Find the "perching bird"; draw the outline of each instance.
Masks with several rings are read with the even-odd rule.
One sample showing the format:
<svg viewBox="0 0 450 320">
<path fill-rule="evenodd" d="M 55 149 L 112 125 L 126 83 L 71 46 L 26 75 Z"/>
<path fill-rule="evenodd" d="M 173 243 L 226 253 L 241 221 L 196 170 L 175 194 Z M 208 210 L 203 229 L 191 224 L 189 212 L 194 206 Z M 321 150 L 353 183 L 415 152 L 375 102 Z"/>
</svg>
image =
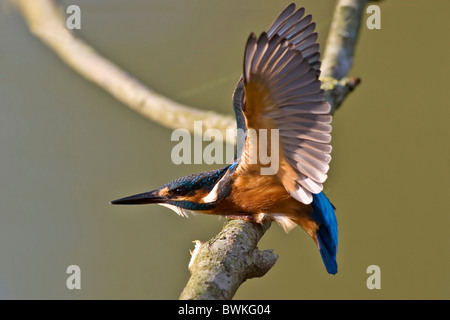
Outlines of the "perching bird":
<svg viewBox="0 0 450 320">
<path fill-rule="evenodd" d="M 298 225 L 310 235 L 318 246 L 327 271 L 331 274 L 337 274 L 336 256 L 338 241 L 337 222 L 333 206 L 322 191 L 331 158 L 331 124 L 330 105 L 325 101 L 319 78 L 321 65 L 317 35 L 311 15 L 305 15 L 304 7 L 295 11 L 295 4 L 290 4 L 258 38 L 252 33 L 248 39 L 245 50 L 243 74 L 238 83 L 233 95 L 233 104 L 238 127 L 246 132 L 253 128 L 257 135 L 256 141 L 246 136 L 242 151 L 238 153 L 234 163 L 222 169 L 195 174 L 175 180 L 155 190 L 112 201 L 111 204 L 143 204 L 154 203 L 169 207 L 182 216 L 186 216 L 188 211 L 210 214 L 223 215 L 231 219 L 240 219 L 260 223 L 265 219 L 277 221 L 286 231 Z M 251 159 L 252 150 L 257 150 L 261 129 L 271 130 L 276 129 L 280 140 L 275 145 L 269 135 L 265 141 L 268 153 L 278 151 L 279 161 L 278 171 L 268 174 L 260 174 L 264 166 L 260 159 Z"/>
</svg>

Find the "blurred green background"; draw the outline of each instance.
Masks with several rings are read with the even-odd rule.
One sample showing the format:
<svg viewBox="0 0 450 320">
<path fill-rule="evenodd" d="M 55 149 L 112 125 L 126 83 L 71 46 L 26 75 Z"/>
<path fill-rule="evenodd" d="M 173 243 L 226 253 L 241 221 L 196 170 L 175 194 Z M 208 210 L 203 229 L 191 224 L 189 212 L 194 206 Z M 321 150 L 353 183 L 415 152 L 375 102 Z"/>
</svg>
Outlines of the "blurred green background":
<svg viewBox="0 0 450 320">
<path fill-rule="evenodd" d="M 221 230 L 224 220 L 204 215 L 184 219 L 160 206 L 110 206 L 107 202 L 116 198 L 152 189 L 181 176 L 219 166 L 193 165 L 177 166 L 171 163 L 170 152 L 175 143 L 170 141 L 171 131 L 143 118 L 73 71 L 29 32 L 19 13 L 4 1 L 0 19 L 0 299 L 177 299 L 189 277 L 188 264 L 194 239 L 205 241 Z M 326 273 L 317 248 L 304 231 L 297 228 L 287 235 L 275 223 L 260 242 L 260 249 L 273 249 L 280 256 L 278 261 L 265 277 L 246 281 L 235 295 L 237 299 L 450 299 L 449 203 L 450 191 L 449 109 L 448 98 L 450 45 L 448 40 L 450 1 L 392 1 L 377 2 L 381 9 L 381 30 L 368 30 L 363 23 L 351 76 L 361 77 L 362 82 L 336 114 L 333 123 L 333 161 L 325 191 L 337 208 L 340 236 L 338 259 L 339 273 L 333 277 Z M 94 0 L 63 0 L 62 5 L 78 4 L 81 9 L 81 30 L 76 33 L 104 55 L 157 91 L 187 105 L 232 114 L 231 95 L 241 71 L 244 45 L 249 33 L 263 31 L 289 1 L 251 0 L 214 1 L 208 0 Z M 323 50 L 335 3 L 331 0 L 296 2 L 314 16 Z M 71 263 L 81 267 L 81 290 L 68 290 L 66 269 Z M 381 269 L 381 290 L 369 290 L 366 286 L 368 265 L 378 265 Z"/>
</svg>

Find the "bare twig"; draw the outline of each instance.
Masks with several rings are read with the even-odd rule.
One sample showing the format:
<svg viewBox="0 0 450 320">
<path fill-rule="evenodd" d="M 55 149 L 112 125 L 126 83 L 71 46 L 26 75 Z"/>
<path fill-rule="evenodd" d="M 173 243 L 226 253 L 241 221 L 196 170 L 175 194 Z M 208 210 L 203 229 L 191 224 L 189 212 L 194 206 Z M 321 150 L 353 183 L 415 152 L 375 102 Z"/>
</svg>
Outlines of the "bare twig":
<svg viewBox="0 0 450 320">
<path fill-rule="evenodd" d="M 354 52 L 360 28 L 363 13 L 367 0 L 339 0 L 334 12 L 333 18 L 325 49 L 323 61 L 321 69 L 322 81 L 324 85 L 323 87 L 326 92 L 326 98 L 332 107 L 332 114 L 339 107 L 345 98 L 360 82 L 360 78 L 355 78 L 351 79 L 345 78 L 353 64 L 353 60 Z"/>
<path fill-rule="evenodd" d="M 183 128 L 193 132 L 194 121 L 201 120 L 203 130 L 214 128 L 222 130 L 225 138 L 226 128 L 235 128 L 236 126 L 234 118 L 216 113 L 212 111 L 205 111 L 183 105 L 156 93 L 135 78 L 101 55 L 67 29 L 62 13 L 52 0 L 12 0 L 19 9 L 28 25 L 31 32 L 49 46 L 61 59 L 87 79 L 97 84 L 133 110 L 158 123 L 172 129 Z"/>
<path fill-rule="evenodd" d="M 321 77 L 322 84 L 322 88 L 325 92 L 325 99 L 331 104 L 331 109 L 330 113 L 334 114 L 336 110 L 340 107 L 342 103 L 350 92 L 354 90 L 356 86 L 360 84 L 361 80 L 358 78 L 348 78 L 346 77 L 340 80 L 337 80 L 333 78 L 327 77 Z"/>
<path fill-rule="evenodd" d="M 193 122 L 202 119 L 203 129 L 215 128 L 224 131 L 236 127 L 234 119 L 211 111 L 205 111 L 182 105 L 154 92 L 123 70 L 99 54 L 67 29 L 60 11 L 52 0 L 9 0 L 16 4 L 32 33 L 42 40 L 64 61 L 87 79 L 97 84 L 126 105 L 146 117 L 169 128 L 185 128 L 193 132 Z M 192 275 L 180 298 L 185 299 L 231 299 L 241 283 L 250 278 L 263 276 L 276 262 L 277 256 L 269 250 L 261 251 L 257 250 L 257 243 L 269 227 L 270 222 L 261 226 L 241 220 L 230 220 L 225 224 L 221 233 L 206 243 L 197 242 L 189 267 Z M 346 78 L 353 63 L 353 56 L 364 7 L 368 0 L 339 0 L 335 11 L 322 66 L 322 80 L 327 99 L 332 106 L 332 113 L 336 110 L 349 93 L 360 81 L 356 78 Z"/>
<path fill-rule="evenodd" d="M 353 64 L 353 56 L 360 28 L 361 20 L 367 0 L 339 0 L 334 12 L 333 18 L 325 49 L 321 70 L 322 77 L 340 80 L 346 77 Z"/>
</svg>

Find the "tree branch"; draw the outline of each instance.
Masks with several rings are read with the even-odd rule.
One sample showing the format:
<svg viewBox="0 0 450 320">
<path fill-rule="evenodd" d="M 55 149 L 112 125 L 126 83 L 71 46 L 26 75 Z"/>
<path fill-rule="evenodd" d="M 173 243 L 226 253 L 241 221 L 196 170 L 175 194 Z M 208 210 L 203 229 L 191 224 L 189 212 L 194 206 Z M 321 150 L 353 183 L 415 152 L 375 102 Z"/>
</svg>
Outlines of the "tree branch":
<svg viewBox="0 0 450 320">
<path fill-rule="evenodd" d="M 346 77 L 353 64 L 353 56 L 360 28 L 361 20 L 367 0 L 339 0 L 335 10 L 330 30 L 327 41 L 321 68 L 321 73 L 324 78 L 333 78 L 339 80 Z"/>
<path fill-rule="evenodd" d="M 158 94 L 102 56 L 68 30 L 59 9 L 52 0 L 9 0 L 16 5 L 29 27 L 31 32 L 49 46 L 62 60 L 87 79 L 97 84 L 127 106 L 144 116 L 168 128 L 184 128 L 193 132 L 193 123 L 197 120 L 202 120 L 204 130 L 211 128 L 221 129 L 225 138 L 225 129 L 237 127 L 234 118 L 182 105 Z M 276 262 L 277 256 L 269 250 L 261 251 L 257 250 L 257 243 L 270 226 L 270 222 L 260 225 L 240 220 L 230 220 L 225 224 L 221 233 L 206 243 L 197 242 L 190 264 L 191 277 L 179 299 L 231 299 L 238 288 L 246 279 L 263 276 Z M 322 83 L 333 112 L 339 107 L 346 97 L 359 83 L 358 78 L 346 78 L 353 63 L 353 56 L 364 8 L 367 0 L 339 0 L 335 10 L 322 65 Z"/>
<path fill-rule="evenodd" d="M 356 44 L 359 32 L 363 13 L 367 0 L 339 0 L 335 9 L 331 26 L 327 41 L 321 68 L 321 72 L 323 88 L 326 92 L 325 97 L 332 107 L 332 114 L 340 106 L 345 98 L 360 82 L 359 78 L 347 79 L 346 77 L 353 64 L 353 58 Z"/>
<path fill-rule="evenodd" d="M 204 244 L 199 241 L 195 241 L 196 245 L 189 264 L 189 269 L 192 276 L 181 294 L 180 299 L 209 300 L 231 299 L 241 284 L 246 280 L 251 278 L 264 276 L 276 262 L 278 257 L 272 250 L 259 251 L 257 247 L 258 242 L 265 232 L 270 226 L 270 222 L 266 222 L 260 225 L 240 220 L 231 220 L 224 225 L 222 232 Z"/>
<path fill-rule="evenodd" d="M 11 0 L 19 9 L 31 32 L 46 44 L 66 63 L 85 78 L 97 84 L 127 106 L 149 119 L 171 129 L 184 128 L 193 132 L 194 122 L 201 120 L 203 129 L 215 128 L 223 131 L 224 138 L 227 128 L 236 128 L 235 120 L 233 117 L 221 115 L 212 111 L 206 111 L 186 106 L 176 102 L 155 92 L 113 63 L 101 55 L 83 41 L 75 36 L 66 26 L 61 10 L 55 4 L 53 0 Z"/>
</svg>

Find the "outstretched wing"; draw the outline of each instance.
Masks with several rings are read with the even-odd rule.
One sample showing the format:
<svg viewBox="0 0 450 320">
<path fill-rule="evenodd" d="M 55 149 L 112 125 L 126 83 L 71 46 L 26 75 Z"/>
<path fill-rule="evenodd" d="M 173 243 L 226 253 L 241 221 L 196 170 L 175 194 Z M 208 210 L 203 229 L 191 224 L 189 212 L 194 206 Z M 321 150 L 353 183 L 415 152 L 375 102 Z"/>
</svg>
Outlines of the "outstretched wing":
<svg viewBox="0 0 450 320">
<path fill-rule="evenodd" d="M 312 203 L 312 195 L 321 192 L 323 188 L 322 183 L 326 180 L 329 167 L 331 147 L 330 142 L 331 123 L 330 106 L 324 99 L 324 94 L 320 87 L 321 83 L 318 78 L 320 62 L 315 61 L 316 54 L 311 54 L 312 50 L 297 50 L 304 40 L 291 42 L 297 40 L 303 29 L 296 23 L 303 15 L 302 8 L 293 13 L 292 4 L 281 13 L 269 29 L 258 38 L 253 34 L 249 37 L 245 52 L 243 78 L 237 89 L 242 90 L 240 94 L 241 108 L 236 111 L 238 123 L 249 129 L 254 129 L 257 134 L 263 129 L 279 129 L 279 169 L 277 175 L 288 192 L 296 199 L 306 204 Z M 249 156 L 250 150 L 258 149 L 255 141 L 247 137 L 237 170 L 243 173 L 261 167 L 260 163 L 252 163 Z M 268 137 L 267 142 L 268 153 L 276 150 Z M 235 94 L 234 98 L 235 110 L 239 108 L 236 102 L 240 97 Z"/>
<path fill-rule="evenodd" d="M 267 31 L 267 36 L 270 41 L 275 35 L 280 38 L 284 38 L 290 42 L 296 50 L 301 52 L 303 57 L 316 72 L 318 77 L 320 74 L 320 68 L 321 64 L 320 60 L 319 45 L 316 41 L 318 36 L 314 30 L 316 25 L 312 20 L 311 14 L 305 16 L 305 8 L 300 8 L 295 12 L 295 4 L 293 3 L 285 8 L 271 24 Z M 243 90 L 244 84 L 241 76 L 236 86 L 233 96 L 233 104 L 236 116 L 238 128 L 245 129 L 245 123 L 243 120 L 242 108 L 245 98 Z"/>
</svg>

